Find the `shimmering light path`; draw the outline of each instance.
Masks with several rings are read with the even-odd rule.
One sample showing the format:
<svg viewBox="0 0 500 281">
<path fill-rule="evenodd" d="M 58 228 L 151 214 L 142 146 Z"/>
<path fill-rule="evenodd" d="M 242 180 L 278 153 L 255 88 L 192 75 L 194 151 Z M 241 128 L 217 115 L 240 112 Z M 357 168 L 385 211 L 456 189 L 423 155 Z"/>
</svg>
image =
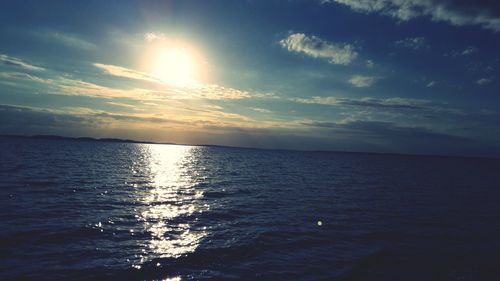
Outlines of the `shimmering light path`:
<svg viewBox="0 0 500 281">
<path fill-rule="evenodd" d="M 144 174 L 149 174 L 151 184 L 137 199 L 146 205 L 145 209 L 140 212 L 140 218 L 144 223 L 145 230 L 151 233 L 152 238 L 149 245 L 150 257 L 176 257 L 193 251 L 198 247 L 201 238 L 205 236 L 205 231 L 192 229 L 188 220 L 184 220 L 180 218 L 192 218 L 194 213 L 201 213 L 209 209 L 209 205 L 202 201 L 203 192 L 196 189 L 197 181 L 196 158 L 196 148 L 185 146 L 163 145 L 144 145 L 140 147 L 150 165 L 135 167 L 139 169 L 145 169 Z"/>
</svg>

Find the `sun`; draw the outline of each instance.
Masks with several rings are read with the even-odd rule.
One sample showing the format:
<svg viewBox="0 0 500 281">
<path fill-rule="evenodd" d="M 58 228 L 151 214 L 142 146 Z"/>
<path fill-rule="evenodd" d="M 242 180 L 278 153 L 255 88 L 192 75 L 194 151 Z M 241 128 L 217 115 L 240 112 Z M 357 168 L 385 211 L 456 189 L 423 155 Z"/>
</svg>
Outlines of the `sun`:
<svg viewBox="0 0 500 281">
<path fill-rule="evenodd" d="M 163 49 L 159 52 L 154 63 L 153 75 L 162 81 L 177 86 L 191 86 L 195 81 L 196 63 L 190 53 L 186 50 L 182 48 Z"/>
<path fill-rule="evenodd" d="M 203 69 L 204 63 L 198 52 L 191 45 L 169 42 L 150 46 L 146 53 L 145 62 L 147 70 L 151 75 L 163 83 L 171 86 L 180 87 L 196 87 L 203 78 Z"/>
</svg>

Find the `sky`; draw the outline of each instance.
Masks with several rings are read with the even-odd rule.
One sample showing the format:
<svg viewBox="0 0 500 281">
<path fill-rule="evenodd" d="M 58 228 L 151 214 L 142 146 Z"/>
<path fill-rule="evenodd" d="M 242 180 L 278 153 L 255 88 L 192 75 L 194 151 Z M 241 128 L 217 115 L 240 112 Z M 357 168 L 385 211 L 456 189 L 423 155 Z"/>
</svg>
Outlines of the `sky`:
<svg viewBox="0 0 500 281">
<path fill-rule="evenodd" d="M 0 134 L 34 135 L 49 134 L 77 137 L 107 137 L 190 144 L 209 144 L 280 149 L 327 150 L 450 155 L 500 156 L 500 4 L 493 0 L 371 0 L 137 1 L 22 1 L 2 1 L 0 15 Z"/>
</svg>

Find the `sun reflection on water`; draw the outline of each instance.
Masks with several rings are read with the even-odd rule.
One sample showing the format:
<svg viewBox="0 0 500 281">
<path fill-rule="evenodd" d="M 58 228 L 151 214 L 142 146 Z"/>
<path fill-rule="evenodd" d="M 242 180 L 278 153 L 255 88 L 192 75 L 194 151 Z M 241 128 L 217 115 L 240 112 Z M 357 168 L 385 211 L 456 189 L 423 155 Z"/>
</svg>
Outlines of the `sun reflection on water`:
<svg viewBox="0 0 500 281">
<path fill-rule="evenodd" d="M 193 226 L 197 219 L 193 218 L 193 214 L 208 210 L 208 206 L 201 201 L 204 193 L 196 190 L 197 177 L 196 162 L 196 147 L 172 145 L 143 145 L 143 152 L 147 157 L 149 181 L 151 184 L 148 190 L 144 192 L 141 201 L 146 206 L 139 215 L 144 224 L 145 232 L 149 233 L 151 237 L 148 243 L 149 257 L 144 257 L 143 261 L 159 257 L 176 257 L 196 250 L 202 238 L 206 235 L 205 230 Z"/>
</svg>

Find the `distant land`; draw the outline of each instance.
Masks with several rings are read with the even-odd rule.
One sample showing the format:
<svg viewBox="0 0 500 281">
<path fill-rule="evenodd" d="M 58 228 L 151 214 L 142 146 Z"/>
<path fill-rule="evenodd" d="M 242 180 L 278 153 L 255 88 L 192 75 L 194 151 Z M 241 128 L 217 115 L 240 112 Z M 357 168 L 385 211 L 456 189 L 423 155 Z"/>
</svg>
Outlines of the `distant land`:
<svg viewBox="0 0 500 281">
<path fill-rule="evenodd" d="M 131 143 L 139 143 L 152 144 L 156 144 L 155 142 L 139 141 L 127 139 L 109 138 L 103 138 L 81 137 L 69 137 L 54 135 L 34 135 L 30 136 L 16 135 L 0 135 L 0 137 L 9 138 L 17 138 L 34 139 L 53 140 L 57 140 L 80 141 L 87 141 L 104 142 L 108 142 Z M 172 143 L 162 143 L 165 144 L 174 144 Z"/>
<path fill-rule="evenodd" d="M 244 147 L 209 144 L 187 144 L 168 142 L 163 142 L 141 141 L 128 139 L 110 138 L 75 137 L 70 137 L 55 135 L 33 135 L 29 136 L 23 135 L 4 135 L 0 134 L 0 138 L 15 138 L 28 139 L 51 140 L 79 141 L 100 142 L 123 143 L 152 144 L 179 145 L 198 146 L 211 147 L 232 148 L 249 149 L 266 150 L 289 151 L 294 151 L 313 152 L 317 153 L 321 152 L 328 153 L 363 154 L 384 155 L 405 156 L 435 157 L 454 158 L 471 158 L 484 159 L 499 160 L 499 157 L 474 156 L 456 155 L 419 154 L 395 153 L 374 152 L 358 151 L 347 151 L 325 150 L 305 150 L 283 149 L 257 148 L 258 147 Z"/>
</svg>

